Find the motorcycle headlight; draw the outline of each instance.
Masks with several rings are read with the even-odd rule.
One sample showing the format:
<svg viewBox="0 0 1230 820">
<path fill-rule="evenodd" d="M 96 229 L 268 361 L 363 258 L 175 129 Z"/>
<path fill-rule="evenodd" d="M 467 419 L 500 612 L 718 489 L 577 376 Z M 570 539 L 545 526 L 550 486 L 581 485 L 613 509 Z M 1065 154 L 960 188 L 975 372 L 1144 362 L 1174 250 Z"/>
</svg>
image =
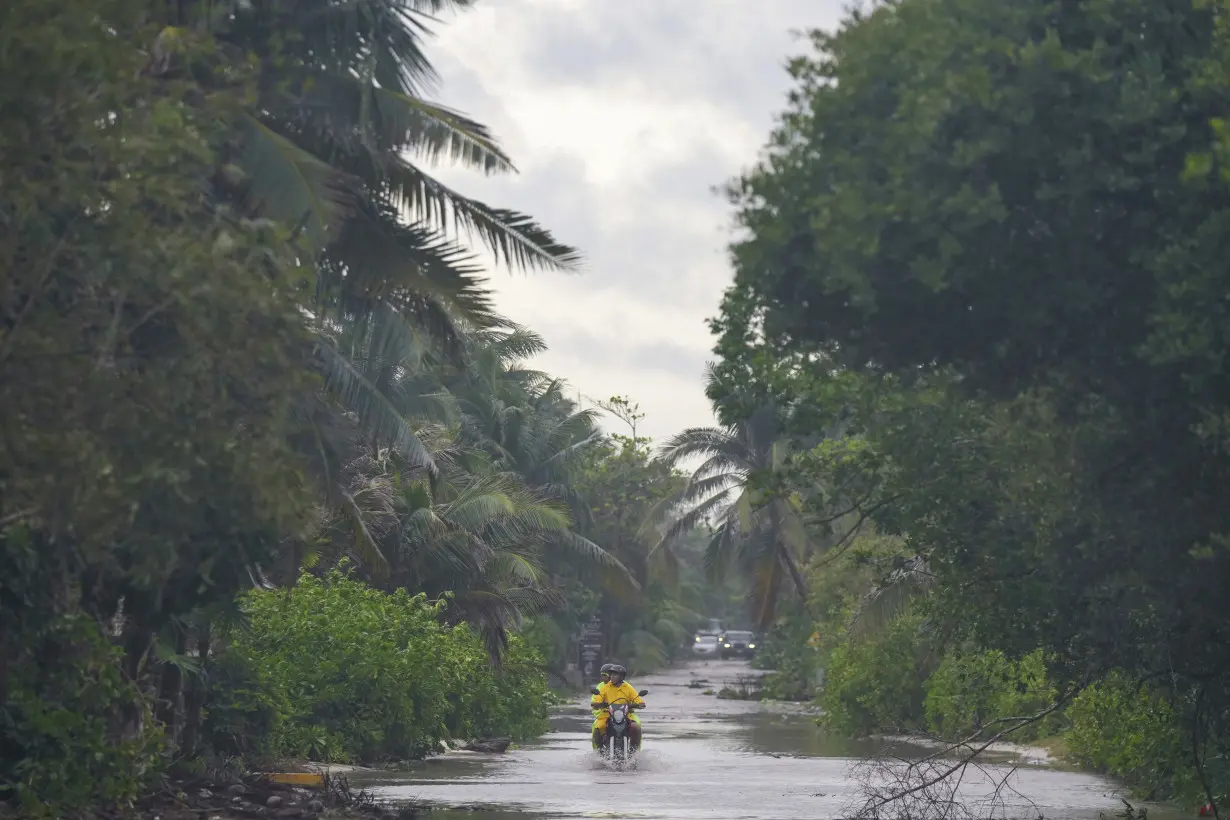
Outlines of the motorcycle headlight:
<svg viewBox="0 0 1230 820">
<path fill-rule="evenodd" d="M 724 643 L 724 648 L 731 648 L 731 644 L 730 643 L 726 643 L 725 645 Z"/>
<path fill-rule="evenodd" d="M 755 648 L 755 644 L 753 643 L 749 643 L 748 646 L 749 649 L 753 649 Z"/>
</svg>

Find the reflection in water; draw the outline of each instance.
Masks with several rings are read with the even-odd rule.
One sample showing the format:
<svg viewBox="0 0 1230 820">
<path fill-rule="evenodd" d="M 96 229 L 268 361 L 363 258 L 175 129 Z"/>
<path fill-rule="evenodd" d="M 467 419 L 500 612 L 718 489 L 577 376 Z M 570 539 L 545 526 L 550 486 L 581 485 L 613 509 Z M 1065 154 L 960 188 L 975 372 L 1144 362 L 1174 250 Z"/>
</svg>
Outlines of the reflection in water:
<svg viewBox="0 0 1230 820">
<path fill-rule="evenodd" d="M 878 743 L 830 737 L 815 727 L 814 714 L 798 706 L 718 700 L 687 684 L 701 677 L 718 684 L 749 673 L 741 663 L 711 661 L 636 682 L 648 689 L 645 748 L 634 771 L 607 769 L 588 749 L 589 714 L 581 702 L 552 719 L 552 732 L 535 742 L 501 756 L 458 754 L 431 760 L 420 770 L 363 783 L 382 799 L 425 801 L 437 806 L 469 809 L 463 813 L 432 811 L 432 817 L 464 817 L 473 820 L 568 820 L 579 817 L 751 820 L 780 820 L 793 817 L 830 818 L 842 816 L 858 794 L 849 769 L 857 760 L 877 753 Z M 1095 777 L 1027 766 L 1012 776 L 1016 792 L 1010 814 L 1035 819 L 1040 813 L 1050 820 L 1090 820 L 1118 805 L 1112 785 Z M 964 799 L 976 800 L 988 784 L 970 776 L 962 791 Z"/>
<path fill-rule="evenodd" d="M 799 711 L 772 711 L 767 709 L 741 716 L 737 735 L 744 739 L 746 750 L 764 754 L 786 754 L 810 757 L 841 758 L 860 758 L 873 755 L 880 749 L 880 742 L 868 739 L 858 740 L 833 736 L 818 729 L 815 724 L 813 714 L 804 714 Z"/>
</svg>

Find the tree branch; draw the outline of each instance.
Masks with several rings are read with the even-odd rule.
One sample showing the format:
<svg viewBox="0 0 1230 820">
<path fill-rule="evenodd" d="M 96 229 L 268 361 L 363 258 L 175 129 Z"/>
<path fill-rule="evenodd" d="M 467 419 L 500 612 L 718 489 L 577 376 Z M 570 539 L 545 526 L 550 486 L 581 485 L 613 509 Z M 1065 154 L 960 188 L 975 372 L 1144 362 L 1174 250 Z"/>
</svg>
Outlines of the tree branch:
<svg viewBox="0 0 1230 820">
<path fill-rule="evenodd" d="M 879 818 L 884 809 L 893 804 L 903 804 L 901 816 L 915 818 L 933 817 L 937 820 L 947 820 L 955 804 L 955 786 L 951 786 L 943 797 L 934 793 L 934 789 L 957 775 L 963 776 L 964 770 L 995 744 L 1023 728 L 1038 722 L 1062 708 L 1080 688 L 1072 686 L 1046 708 L 1032 715 L 999 718 L 984 725 L 975 732 L 920 759 L 909 761 L 899 759 L 895 762 L 905 766 L 905 772 L 893 773 L 893 782 L 885 788 L 870 782 L 871 778 L 864 776 L 863 803 L 849 815 L 855 818 Z M 981 742 L 976 742 L 987 727 L 998 724 L 1010 724 Z M 882 759 L 872 763 L 871 777 L 882 776 L 887 770 Z M 962 756 L 950 765 L 942 765 L 939 759 L 962 750 Z M 993 796 L 997 798 L 1006 785 L 1006 776 L 995 789 Z"/>
</svg>

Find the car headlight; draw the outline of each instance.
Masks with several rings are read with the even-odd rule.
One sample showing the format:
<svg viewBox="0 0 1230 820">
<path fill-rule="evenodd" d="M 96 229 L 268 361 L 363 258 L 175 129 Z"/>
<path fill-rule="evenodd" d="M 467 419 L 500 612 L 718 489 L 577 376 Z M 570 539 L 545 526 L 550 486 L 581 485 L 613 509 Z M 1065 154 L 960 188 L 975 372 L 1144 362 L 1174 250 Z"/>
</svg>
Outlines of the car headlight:
<svg viewBox="0 0 1230 820">
<path fill-rule="evenodd" d="M 753 649 L 755 648 L 755 644 L 753 643 L 749 643 L 748 646 L 749 649 Z"/>
<path fill-rule="evenodd" d="M 694 639 L 694 641 L 698 643 L 700 642 L 700 638 L 699 636 L 695 636 Z"/>
</svg>

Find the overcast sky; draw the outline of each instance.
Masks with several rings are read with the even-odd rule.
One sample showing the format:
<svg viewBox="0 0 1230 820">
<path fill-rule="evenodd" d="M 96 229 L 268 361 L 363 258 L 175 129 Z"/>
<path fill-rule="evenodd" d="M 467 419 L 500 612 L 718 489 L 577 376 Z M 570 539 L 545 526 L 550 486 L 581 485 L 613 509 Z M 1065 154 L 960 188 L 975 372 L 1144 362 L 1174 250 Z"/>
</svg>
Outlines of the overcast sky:
<svg viewBox="0 0 1230 820">
<path fill-rule="evenodd" d="M 486 178 L 469 172 L 441 171 L 441 177 L 471 196 L 530 213 L 587 257 L 583 274 L 494 272 L 492 280 L 501 312 L 543 334 L 551 349 L 534 364 L 564 379 L 588 398 L 631 395 L 648 415 L 642 430 L 659 441 L 682 428 L 715 423 L 703 391 L 702 373 L 713 343 L 704 320 L 714 314 L 731 275 L 724 249 L 730 235 L 730 207 L 711 190 L 754 162 L 790 89 L 784 62 L 804 48 L 791 31 L 835 25 L 847 0 L 480 0 L 472 10 L 444 18 L 428 51 L 443 81 L 434 98 L 490 126 L 521 171 L 517 176 Z"/>
</svg>

